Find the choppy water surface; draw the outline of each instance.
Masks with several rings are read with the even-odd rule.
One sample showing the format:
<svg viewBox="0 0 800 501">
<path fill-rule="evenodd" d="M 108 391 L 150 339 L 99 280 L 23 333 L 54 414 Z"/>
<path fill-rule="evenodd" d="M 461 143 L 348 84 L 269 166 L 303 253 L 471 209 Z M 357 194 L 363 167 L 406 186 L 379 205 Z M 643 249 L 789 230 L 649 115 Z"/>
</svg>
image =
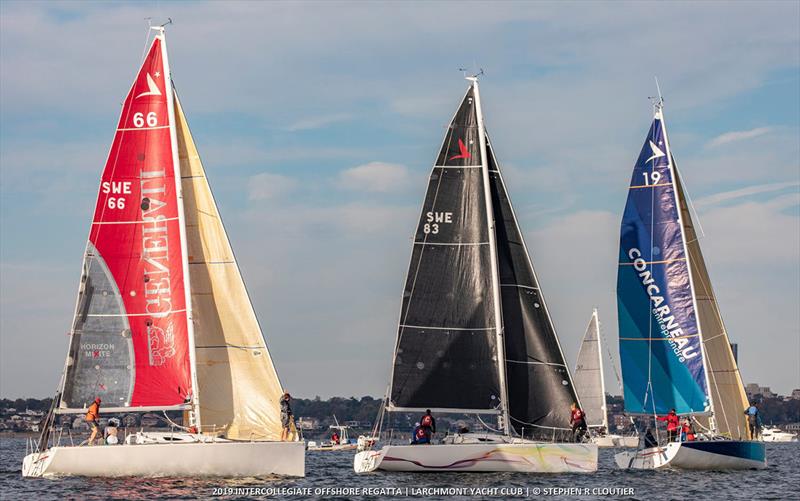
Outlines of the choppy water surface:
<svg viewBox="0 0 800 501">
<path fill-rule="evenodd" d="M 267 499 L 278 497 L 277 492 L 294 492 L 293 498 L 318 497 L 355 499 L 389 497 L 372 490 L 372 496 L 354 495 L 334 489 L 374 488 L 395 489 L 401 493 L 394 498 L 472 499 L 483 498 L 507 498 L 514 494 L 530 498 L 563 499 L 675 499 L 685 500 L 708 499 L 739 500 L 780 499 L 798 499 L 800 495 L 800 443 L 767 444 L 768 468 L 760 471 L 728 472 L 618 471 L 613 461 L 613 450 L 601 449 L 598 472 L 594 474 L 563 474 L 557 475 L 501 473 L 379 473 L 356 475 L 352 468 L 353 452 L 323 452 L 307 453 L 305 479 L 276 478 L 272 479 L 143 479 L 139 478 L 119 479 L 66 478 L 56 479 L 23 479 L 20 472 L 21 462 L 25 452 L 25 438 L 0 437 L 0 499 L 50 499 L 77 498 L 86 499 L 221 498 L 232 499 L 254 497 Z M 475 496 L 440 495 L 425 496 L 437 488 L 483 489 Z M 233 494 L 217 495 L 220 490 Z"/>
</svg>

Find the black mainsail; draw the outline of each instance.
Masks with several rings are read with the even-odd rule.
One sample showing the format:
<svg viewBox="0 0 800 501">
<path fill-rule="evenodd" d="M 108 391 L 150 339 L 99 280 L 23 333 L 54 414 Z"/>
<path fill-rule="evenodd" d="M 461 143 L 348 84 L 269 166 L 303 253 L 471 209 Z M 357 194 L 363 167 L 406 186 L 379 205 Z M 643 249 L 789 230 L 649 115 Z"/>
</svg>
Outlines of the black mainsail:
<svg viewBox="0 0 800 501">
<path fill-rule="evenodd" d="M 528 436 L 553 438 L 556 430 L 568 428 L 569 405 L 578 400 L 498 166 L 483 126 L 477 79 L 470 78 L 471 84 L 448 129 L 429 182 L 415 237 L 403 298 L 388 405 L 390 411 L 415 411 L 429 408 L 441 411 L 500 414 L 503 431 Z"/>
<path fill-rule="evenodd" d="M 429 408 L 496 412 L 501 399 L 496 338 L 496 313 L 493 301 L 490 251 L 476 101 L 474 89 L 470 87 L 451 123 L 430 176 L 426 195 L 414 240 L 412 255 L 404 291 L 394 362 L 389 404 L 390 409 L 413 410 Z"/>
</svg>

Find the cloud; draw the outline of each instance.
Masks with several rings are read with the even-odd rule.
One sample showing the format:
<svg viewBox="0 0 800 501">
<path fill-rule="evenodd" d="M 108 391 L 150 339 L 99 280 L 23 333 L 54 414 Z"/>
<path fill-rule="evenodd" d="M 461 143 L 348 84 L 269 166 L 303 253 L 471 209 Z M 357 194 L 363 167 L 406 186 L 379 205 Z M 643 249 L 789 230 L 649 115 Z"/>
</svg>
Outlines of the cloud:
<svg viewBox="0 0 800 501">
<path fill-rule="evenodd" d="M 353 115 L 349 113 L 335 113 L 337 114 L 323 115 L 302 119 L 295 122 L 286 127 L 285 130 L 292 132 L 310 130 L 322 128 L 332 124 L 347 121 L 353 118 Z"/>
<path fill-rule="evenodd" d="M 707 143 L 707 147 L 715 147 L 734 142 L 741 141 L 761 136 L 773 130 L 769 127 L 760 127 L 754 129 L 743 131 L 733 131 L 721 134 Z"/>
<path fill-rule="evenodd" d="M 375 161 L 369 163 L 350 168 L 341 172 L 338 177 L 338 183 L 341 188 L 350 190 L 383 193 L 401 190 L 407 186 L 410 178 L 407 167 L 402 165 Z"/>
<path fill-rule="evenodd" d="M 710 206 L 758 194 L 768 193 L 783 190 L 787 188 L 800 186 L 800 183 L 792 181 L 792 182 L 771 183 L 752 186 L 743 188 L 714 194 L 698 199 L 694 202 L 694 207 L 703 207 Z"/>
<path fill-rule="evenodd" d="M 266 200 L 273 199 L 287 195 L 294 190 L 297 184 L 295 179 L 283 175 L 268 173 L 260 173 L 249 178 L 248 183 L 248 199 L 252 201 Z"/>
</svg>

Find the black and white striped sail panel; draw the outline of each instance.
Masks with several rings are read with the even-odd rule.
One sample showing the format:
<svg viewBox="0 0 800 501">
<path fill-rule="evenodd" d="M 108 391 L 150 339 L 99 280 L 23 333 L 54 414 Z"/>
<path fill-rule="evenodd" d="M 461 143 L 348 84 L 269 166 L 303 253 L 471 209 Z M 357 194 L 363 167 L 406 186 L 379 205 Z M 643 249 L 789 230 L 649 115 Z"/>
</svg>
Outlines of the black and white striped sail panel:
<svg viewBox="0 0 800 501">
<path fill-rule="evenodd" d="M 120 292 L 107 265 L 90 242 L 87 247 L 71 341 L 68 356 L 62 402 L 66 408 L 81 408 L 89 404 L 100 394 L 109 405 L 128 405 L 133 391 L 135 361 L 130 327 Z"/>
<path fill-rule="evenodd" d="M 404 408 L 422 408 L 492 410 L 498 407 L 500 395 L 494 309 L 492 297 L 491 262 L 486 205 L 480 157 L 475 100 L 470 86 L 447 132 L 441 152 L 431 174 L 416 234 L 403 297 L 391 386 L 390 406 Z"/>
<path fill-rule="evenodd" d="M 552 322 L 546 308 L 539 284 L 537 280 L 500 171 L 487 136 L 487 155 L 489 163 L 490 185 L 495 222 L 504 333 L 510 424 L 517 432 L 529 437 L 552 437 L 555 429 L 569 429 L 569 407 L 577 398 Z"/>
</svg>

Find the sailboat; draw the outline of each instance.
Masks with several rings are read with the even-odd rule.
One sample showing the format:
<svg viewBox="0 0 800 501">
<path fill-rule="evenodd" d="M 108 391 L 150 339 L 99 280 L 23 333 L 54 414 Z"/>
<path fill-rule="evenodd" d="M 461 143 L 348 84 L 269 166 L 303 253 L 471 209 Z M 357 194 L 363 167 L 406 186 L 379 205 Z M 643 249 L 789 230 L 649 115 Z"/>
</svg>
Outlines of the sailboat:
<svg viewBox="0 0 800 501">
<path fill-rule="evenodd" d="M 581 344 L 574 373 L 575 387 L 580 399 L 590 433 L 592 442 L 601 447 L 636 447 L 639 441 L 637 436 L 626 436 L 609 433 L 609 429 L 603 362 L 603 346 L 597 309 L 595 307 Z"/>
<path fill-rule="evenodd" d="M 124 104 L 102 177 L 84 258 L 67 358 L 57 394 L 39 440 L 23 461 L 22 476 L 259 476 L 271 474 L 304 476 L 304 443 L 280 441 L 279 399 L 283 391 L 251 304 L 172 81 L 163 26 L 151 28 L 156 32 Z M 177 431 L 157 433 L 143 432 L 129 435 L 121 445 L 76 446 L 61 443 L 63 438 L 53 426 L 57 414 L 85 414 L 94 398 L 102 399 L 101 413 L 160 412 L 183 411 L 185 426 Z"/>
<path fill-rule="evenodd" d="M 470 77 L 468 88 L 450 124 L 431 173 L 414 241 L 402 302 L 390 385 L 378 422 L 379 427 L 386 414 L 433 412 L 437 414 L 460 414 L 498 418 L 494 433 L 458 433 L 446 435 L 440 443 L 428 445 L 387 444 L 379 450 L 360 451 L 354 458 L 354 470 L 359 473 L 377 470 L 400 471 L 506 471 L 529 472 L 596 472 L 597 448 L 594 444 L 563 443 L 569 434 L 569 406 L 578 399 L 507 193 L 501 172 L 484 126 L 477 75 Z"/>
<path fill-rule="evenodd" d="M 678 415 L 691 419 L 700 440 L 663 442 L 656 446 L 617 454 L 614 459 L 620 468 L 648 469 L 670 467 L 689 469 L 745 469 L 766 467 L 765 446 L 750 437 L 744 412 L 748 403 L 741 376 L 732 352 L 687 202 L 687 196 L 670 147 L 663 111 L 663 100 L 659 97 L 654 104 L 654 119 L 634 168 L 621 227 L 617 290 L 620 353 L 623 375 L 625 409 L 628 414 L 648 416 L 663 415 L 674 409 Z"/>
</svg>

